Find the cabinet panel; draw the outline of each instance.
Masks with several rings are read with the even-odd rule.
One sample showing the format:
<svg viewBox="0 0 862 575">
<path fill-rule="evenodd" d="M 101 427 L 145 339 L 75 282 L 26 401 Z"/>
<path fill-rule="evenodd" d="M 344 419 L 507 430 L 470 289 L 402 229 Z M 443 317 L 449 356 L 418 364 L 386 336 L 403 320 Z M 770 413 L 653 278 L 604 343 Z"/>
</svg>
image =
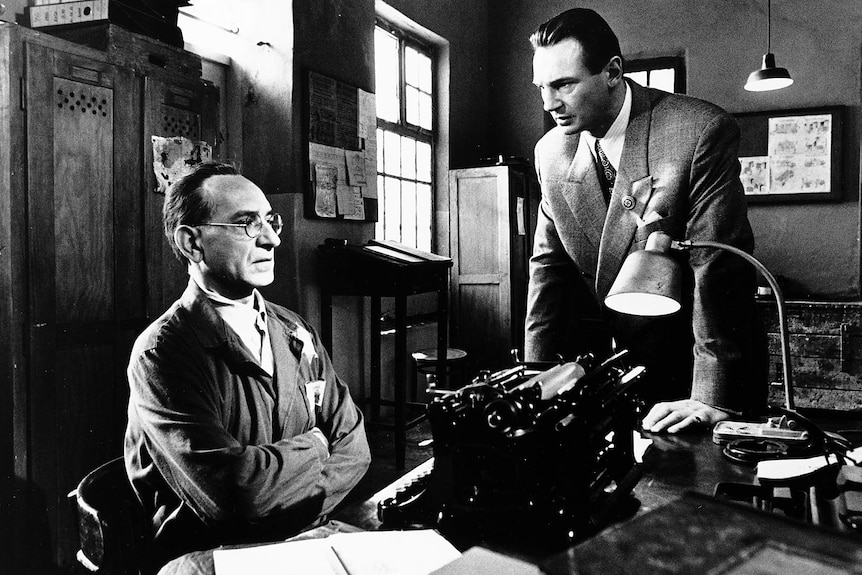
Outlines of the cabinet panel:
<svg viewBox="0 0 862 575">
<path fill-rule="evenodd" d="M 54 77 L 54 209 L 55 277 L 63 279 L 56 284 L 56 321 L 61 322 L 107 320 L 113 317 L 113 210 L 112 193 L 113 137 L 112 90 Z"/>
<path fill-rule="evenodd" d="M 498 369 L 511 364 L 510 351 L 523 347 L 523 326 L 528 268 L 538 197 L 538 192 L 527 166 L 491 166 L 454 170 L 450 171 L 450 244 L 453 261 L 452 282 L 452 344 L 468 352 L 474 366 L 480 369 Z"/>
</svg>

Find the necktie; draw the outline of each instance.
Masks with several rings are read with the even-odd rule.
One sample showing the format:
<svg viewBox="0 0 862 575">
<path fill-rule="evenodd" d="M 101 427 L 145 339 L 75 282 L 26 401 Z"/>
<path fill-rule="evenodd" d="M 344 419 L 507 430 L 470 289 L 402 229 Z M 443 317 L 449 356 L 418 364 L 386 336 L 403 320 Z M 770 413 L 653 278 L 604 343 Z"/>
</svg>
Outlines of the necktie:
<svg viewBox="0 0 862 575">
<path fill-rule="evenodd" d="M 606 203 L 609 203 L 610 196 L 614 185 L 616 174 L 616 170 L 610 162 L 601 147 L 598 139 L 596 139 L 595 146 L 596 156 L 599 160 L 600 166 L 599 175 L 603 193 Z"/>
<path fill-rule="evenodd" d="M 272 374 L 273 366 L 273 357 L 271 348 L 268 344 L 266 320 L 266 316 L 264 311 L 259 311 L 254 325 L 256 327 L 261 339 L 259 358 L 261 366 L 269 373 Z"/>
</svg>

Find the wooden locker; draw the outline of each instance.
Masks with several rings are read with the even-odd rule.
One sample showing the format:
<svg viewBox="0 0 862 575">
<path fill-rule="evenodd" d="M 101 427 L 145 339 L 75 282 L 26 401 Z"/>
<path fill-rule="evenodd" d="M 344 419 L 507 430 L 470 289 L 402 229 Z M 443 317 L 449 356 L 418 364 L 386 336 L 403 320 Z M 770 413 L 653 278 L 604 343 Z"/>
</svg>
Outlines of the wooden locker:
<svg viewBox="0 0 862 575">
<path fill-rule="evenodd" d="M 535 226 L 539 192 L 531 168 L 525 164 L 513 164 L 450 170 L 449 176 L 450 212 L 450 248 L 453 261 L 452 280 L 452 345 L 468 352 L 472 365 L 477 369 L 498 369 L 512 365 L 511 349 L 522 350 L 529 260 Z"/>
<path fill-rule="evenodd" d="M 183 290 L 188 276 L 167 248 L 160 217 L 163 195 L 155 192 L 151 136 L 183 136 L 215 142 L 218 94 L 198 77 L 157 64 L 145 50 L 152 46 L 187 63 L 191 55 L 146 39 L 137 39 L 133 49 L 100 51 L 7 23 L 0 24 L 0 238 L 0 333 L 0 432 L 0 510 L 11 512 L 0 524 L 0 535 L 12 551 L 4 563 L 13 573 L 55 572 L 76 563 L 77 533 L 66 495 L 87 472 L 122 453 L 128 395 L 125 370 L 134 339 Z"/>
</svg>

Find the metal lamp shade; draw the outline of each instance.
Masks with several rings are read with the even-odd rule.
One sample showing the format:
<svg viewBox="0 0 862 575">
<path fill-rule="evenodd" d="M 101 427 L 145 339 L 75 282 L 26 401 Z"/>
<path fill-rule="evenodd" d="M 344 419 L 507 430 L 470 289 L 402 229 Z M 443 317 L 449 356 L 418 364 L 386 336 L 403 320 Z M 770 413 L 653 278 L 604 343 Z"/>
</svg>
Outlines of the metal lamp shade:
<svg viewBox="0 0 862 575">
<path fill-rule="evenodd" d="M 605 300 L 605 304 L 611 309 L 624 314 L 643 316 L 661 316 L 673 314 L 681 308 L 681 281 L 679 263 L 662 251 L 646 249 L 630 254 L 624 262 L 616 279 Z"/>
</svg>

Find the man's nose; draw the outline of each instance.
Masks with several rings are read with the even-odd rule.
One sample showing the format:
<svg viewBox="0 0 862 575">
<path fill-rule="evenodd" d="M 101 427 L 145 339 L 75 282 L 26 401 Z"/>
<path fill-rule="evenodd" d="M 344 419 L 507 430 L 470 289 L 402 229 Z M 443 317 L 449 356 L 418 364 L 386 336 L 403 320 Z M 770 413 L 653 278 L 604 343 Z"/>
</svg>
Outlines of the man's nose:
<svg viewBox="0 0 862 575">
<path fill-rule="evenodd" d="M 541 95 L 543 102 L 543 109 L 547 112 L 551 112 L 557 109 L 561 106 L 561 102 L 559 98 L 559 91 L 552 88 L 546 88 L 542 90 Z"/>
<path fill-rule="evenodd" d="M 264 221 L 263 224 L 260 235 L 258 236 L 259 244 L 261 245 L 277 247 L 281 244 L 280 236 L 279 236 L 268 222 Z"/>
</svg>

